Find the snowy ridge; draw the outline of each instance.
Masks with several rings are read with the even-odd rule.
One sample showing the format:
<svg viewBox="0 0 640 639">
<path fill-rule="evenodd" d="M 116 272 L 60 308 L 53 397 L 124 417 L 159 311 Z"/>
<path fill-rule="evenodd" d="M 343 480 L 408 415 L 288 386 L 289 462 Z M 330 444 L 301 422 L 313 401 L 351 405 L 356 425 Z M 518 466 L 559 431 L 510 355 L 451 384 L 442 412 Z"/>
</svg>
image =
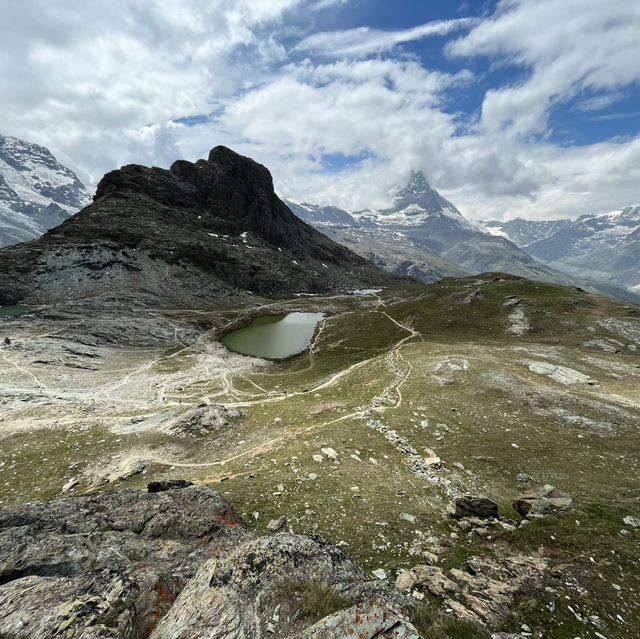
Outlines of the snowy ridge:
<svg viewBox="0 0 640 639">
<path fill-rule="evenodd" d="M 324 207 L 303 202 L 287 200 L 287 204 L 298 217 L 318 227 L 333 226 L 350 226 L 371 229 L 376 228 L 393 230 L 412 229 L 434 225 L 468 233 L 485 232 L 463 217 L 454 205 L 429 186 L 422 172 L 412 171 L 407 185 L 395 194 L 391 208 L 378 210 L 366 209 L 358 211 L 347 211 L 331 206 Z"/>
<path fill-rule="evenodd" d="M 532 221 L 519 218 L 505 222 L 492 221 L 484 223 L 486 230 L 492 234 L 507 238 L 538 259 L 554 267 L 578 276 L 596 277 L 636 292 L 640 283 L 640 206 L 635 205 L 603 213 L 583 215 L 574 220 L 566 219 L 547 221 Z"/>
<path fill-rule="evenodd" d="M 47 148 L 12 137 L 0 135 L 0 247 L 38 237 L 50 228 L 57 225 L 91 202 L 91 197 L 84 186 L 72 171 L 58 162 Z"/>
</svg>

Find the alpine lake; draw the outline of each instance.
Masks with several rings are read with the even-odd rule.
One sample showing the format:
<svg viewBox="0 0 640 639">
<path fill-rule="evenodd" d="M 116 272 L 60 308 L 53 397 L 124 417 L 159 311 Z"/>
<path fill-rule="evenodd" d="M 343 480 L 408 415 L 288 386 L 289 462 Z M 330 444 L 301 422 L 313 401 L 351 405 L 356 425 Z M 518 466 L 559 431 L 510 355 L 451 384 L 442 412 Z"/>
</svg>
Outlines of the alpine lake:
<svg viewBox="0 0 640 639">
<path fill-rule="evenodd" d="M 295 312 L 285 315 L 271 315 L 256 317 L 249 326 L 233 331 L 224 337 L 221 341 L 229 349 L 242 354 L 269 359 L 285 359 L 306 350 L 311 343 L 317 326 L 324 317 L 324 313 Z"/>
</svg>

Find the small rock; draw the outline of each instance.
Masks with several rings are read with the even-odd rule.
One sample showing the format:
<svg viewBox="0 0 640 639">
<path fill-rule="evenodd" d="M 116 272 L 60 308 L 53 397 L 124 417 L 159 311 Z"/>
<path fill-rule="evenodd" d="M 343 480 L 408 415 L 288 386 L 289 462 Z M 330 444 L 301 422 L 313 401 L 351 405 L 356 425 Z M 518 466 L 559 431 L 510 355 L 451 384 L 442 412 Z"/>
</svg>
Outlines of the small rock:
<svg viewBox="0 0 640 639">
<path fill-rule="evenodd" d="M 286 522 L 286 517 L 287 516 L 283 515 L 277 519 L 271 520 L 267 526 L 267 530 L 274 532 L 280 531 Z"/>
<path fill-rule="evenodd" d="M 330 447 L 325 447 L 327 448 L 322 448 L 321 451 L 327 457 L 332 460 L 337 460 L 338 456 L 337 452 L 332 448 Z"/>
<path fill-rule="evenodd" d="M 400 519 L 402 519 L 411 523 L 415 523 L 417 518 L 413 515 L 406 513 L 401 513 L 400 515 Z"/>
<path fill-rule="evenodd" d="M 312 457 L 313 461 L 316 462 L 320 463 L 321 462 L 325 459 L 324 458 L 322 455 L 318 454 L 314 454 Z"/>
<path fill-rule="evenodd" d="M 487 519 L 493 517 L 498 518 L 498 504 L 487 497 L 483 496 L 469 494 L 456 498 L 454 502 L 450 507 L 450 515 L 454 518 L 459 519 L 470 516 L 476 516 L 482 519 Z"/>
<path fill-rule="evenodd" d="M 519 473 L 516 477 L 516 481 L 523 483 L 526 483 L 534 481 L 532 477 L 529 475 L 525 473 Z"/>
<path fill-rule="evenodd" d="M 307 475 L 309 480 L 313 480 L 317 479 L 318 475 L 315 473 L 310 473 Z"/>
<path fill-rule="evenodd" d="M 640 518 L 632 516 L 625 516 L 623 519 L 623 523 L 630 526 L 635 527 L 640 527 Z"/>
<path fill-rule="evenodd" d="M 194 483 L 186 480 L 162 480 L 158 481 L 153 481 L 147 484 L 147 489 L 148 493 L 153 493 L 164 492 L 170 490 L 183 488 L 194 485 L 192 484 Z"/>
<path fill-rule="evenodd" d="M 387 579 L 387 575 L 384 569 L 378 568 L 380 569 L 373 570 L 372 573 L 377 579 L 381 580 L 385 580 Z"/>
<path fill-rule="evenodd" d="M 467 519 L 462 518 L 464 519 L 460 519 L 457 523 L 458 527 L 464 532 L 468 532 L 472 529 L 472 525 L 470 521 Z"/>
<path fill-rule="evenodd" d="M 79 483 L 79 481 L 75 478 L 71 478 L 70 480 L 65 483 L 62 487 L 61 492 L 64 493 L 68 492 L 68 491 Z"/>
<path fill-rule="evenodd" d="M 514 509 L 520 514 L 525 517 L 535 515 L 545 515 L 557 512 L 562 512 L 570 510 L 573 506 L 573 500 L 569 495 L 560 491 L 550 485 L 546 485 L 539 488 L 530 490 L 523 493 L 516 498 L 513 503 Z"/>
</svg>

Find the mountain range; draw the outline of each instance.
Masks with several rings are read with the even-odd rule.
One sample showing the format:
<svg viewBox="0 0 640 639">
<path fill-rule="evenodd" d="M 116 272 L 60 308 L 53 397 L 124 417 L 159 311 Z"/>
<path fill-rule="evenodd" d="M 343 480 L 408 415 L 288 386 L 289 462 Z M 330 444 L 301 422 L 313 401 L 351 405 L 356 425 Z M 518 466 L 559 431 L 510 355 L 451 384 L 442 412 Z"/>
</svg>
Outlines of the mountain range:
<svg viewBox="0 0 640 639">
<path fill-rule="evenodd" d="M 350 247 L 356 252 L 393 273 L 412 276 L 427 283 L 437 281 L 443 277 L 491 271 L 505 272 L 536 280 L 581 287 L 588 290 L 632 301 L 639 300 L 635 293 L 626 289 L 622 281 L 612 281 L 588 270 L 578 273 L 564 268 L 563 264 L 549 263 L 524 247 L 517 235 L 512 236 L 496 227 L 477 225 L 466 219 L 455 206 L 430 186 L 421 172 L 412 171 L 406 186 L 397 192 L 389 209 L 347 212 L 334 206 L 324 206 L 288 201 L 288 205 L 297 215 L 337 241 Z"/>
<path fill-rule="evenodd" d="M 47 230 L 56 226 L 82 208 L 90 203 L 91 198 L 87 190 L 72 170 L 59 163 L 47 148 L 12 137 L 0 136 L 0 247 L 26 241 L 40 236 Z"/>
<path fill-rule="evenodd" d="M 532 221 L 519 218 L 506 222 L 490 221 L 484 224 L 490 233 L 508 238 L 536 258 L 553 267 L 579 277 L 593 277 L 636 292 L 640 292 L 640 206 L 629 206 L 612 212 L 595 215 L 583 215 L 575 220 L 565 219 L 550 221 Z"/>
<path fill-rule="evenodd" d="M 333 258 L 337 255 L 319 234 L 310 239 L 308 227 L 298 230 L 297 217 L 306 222 L 337 243 L 348 247 L 372 264 L 395 274 L 433 283 L 446 276 L 458 276 L 489 271 L 505 272 L 541 281 L 557 282 L 637 302 L 640 284 L 640 206 L 629 207 L 607 214 L 582 216 L 576 220 L 532 221 L 519 218 L 508 222 L 472 223 L 450 202 L 429 185 L 422 172 L 412 171 L 406 186 L 397 192 L 389 209 L 348 211 L 336 207 L 289 201 L 277 205 L 278 212 L 259 213 L 246 192 L 239 196 L 248 222 L 240 228 L 219 216 L 226 194 L 212 212 L 207 189 L 215 182 L 208 170 L 186 168 L 202 165 L 179 161 L 167 171 L 130 165 L 103 178 L 90 212 L 48 235 L 44 243 L 26 251 L 17 248 L 15 255 L 38 255 L 36 270 L 25 265 L 24 291 L 37 281 L 38 299 L 50 298 L 49 290 L 72 296 L 67 280 L 81 280 L 89 291 L 101 291 L 107 281 L 121 281 L 123 273 L 140 273 L 142 258 L 138 252 L 132 262 L 129 249 L 146 246 L 151 259 L 144 272 L 159 269 L 158 254 L 174 264 L 184 259 L 190 267 L 210 269 L 220 278 L 215 291 L 237 289 L 265 293 L 288 289 L 285 274 L 294 267 L 294 282 L 306 282 L 302 292 L 319 292 L 346 282 Z M 0 247 L 30 240 L 57 226 L 92 201 L 89 194 L 73 172 L 59 163 L 47 148 L 10 137 L 0 137 Z M 41 247 L 70 241 L 81 254 L 72 265 L 50 257 Z M 185 288 L 173 281 L 174 293 L 199 297 L 202 286 L 196 274 L 194 282 Z M 276 198 L 269 175 L 258 191 L 270 201 Z M 323 248 L 314 263 L 305 263 L 309 242 Z M 138 289 L 157 288 L 159 271 L 146 284 L 140 274 Z M 177 216 L 155 215 L 159 206 L 183 210 Z M 188 240 L 185 233 L 195 220 L 185 210 L 201 210 Z M 135 215 L 125 215 L 115 201 L 133 208 Z M 55 257 L 71 254 L 57 247 Z M 238 186 L 241 174 L 227 180 Z M 86 269 L 81 276 L 73 271 L 78 268 Z M 91 247 L 93 233 L 99 242 Z M 179 220 L 178 233 L 171 225 Z M 287 206 L 298 217 L 288 215 Z M 206 225 L 205 236 L 197 236 Z"/>
</svg>

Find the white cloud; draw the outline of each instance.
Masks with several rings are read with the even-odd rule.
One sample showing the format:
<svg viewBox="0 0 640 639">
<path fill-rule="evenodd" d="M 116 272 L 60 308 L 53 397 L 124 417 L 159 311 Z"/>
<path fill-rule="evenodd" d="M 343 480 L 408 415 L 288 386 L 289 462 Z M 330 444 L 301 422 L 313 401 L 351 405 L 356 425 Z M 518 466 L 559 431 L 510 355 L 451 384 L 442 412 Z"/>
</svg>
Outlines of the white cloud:
<svg viewBox="0 0 640 639">
<path fill-rule="evenodd" d="M 220 120 L 226 129 L 238 132 L 243 139 L 251 141 L 254 154 L 261 158 L 267 149 L 277 149 L 277 157 L 270 157 L 270 163 L 285 194 L 311 200 L 334 201 L 352 207 L 363 207 L 378 203 L 388 196 L 387 190 L 397 186 L 414 166 L 420 166 L 434 172 L 443 160 L 441 146 L 456 131 L 453 118 L 438 108 L 441 93 L 448 87 L 471 79 L 468 71 L 455 75 L 428 72 L 415 61 L 368 60 L 364 61 L 343 61 L 328 65 L 314 66 L 308 63 L 288 69 L 287 75 L 248 93 L 229 106 Z M 370 156 L 368 160 L 337 178 L 334 174 L 323 175 L 323 154 L 341 154 L 348 157 L 363 154 Z M 353 190 L 344 186 L 345 176 L 357 176 L 363 188 Z M 297 167 L 291 166 L 290 158 L 296 158 Z M 284 170 L 283 160 L 290 165 L 288 171 Z"/>
<path fill-rule="evenodd" d="M 263 70 L 283 56 L 283 49 L 267 38 L 256 37 L 269 22 L 278 19 L 301 0 L 215 0 L 204 3 L 197 0 L 157 0 L 143 5 L 125 0 L 79 3 L 74 0 L 27 0 L 22 3 L 0 3 L 0 35 L 2 51 L 0 58 L 0 91 L 3 96 L 2 131 L 44 144 L 76 167 L 84 166 L 83 179 L 95 180 L 106 169 L 150 156 L 144 144 L 151 130 L 162 131 L 170 120 L 211 112 L 217 104 L 263 76 Z M 97 144 L 97 149 L 85 149 L 88 144 Z M 172 143 L 165 151 L 175 151 Z"/>
<path fill-rule="evenodd" d="M 626 94 L 620 91 L 598 95 L 583 99 L 579 101 L 574 105 L 573 110 L 583 112 L 597 111 L 605 109 L 626 97 Z"/>
<path fill-rule="evenodd" d="M 482 107 L 482 124 L 490 131 L 509 130 L 520 135 L 545 132 L 552 107 L 585 91 L 610 90 L 626 86 L 640 78 L 640 3 L 623 0 L 604 1 L 595 0 L 502 0 L 494 18 L 483 21 L 466 35 L 448 45 L 447 50 L 451 56 L 488 56 L 504 64 L 516 64 L 528 71 L 528 77 L 516 84 L 488 91 Z"/>
<path fill-rule="evenodd" d="M 481 194 L 469 184 L 448 193 L 464 212 L 476 219 L 488 219 L 499 217 L 506 219 L 521 217 L 532 219 L 556 219 L 584 214 L 610 211 L 638 202 L 638 185 L 640 181 L 640 137 L 628 142 L 620 143 L 610 142 L 597 144 L 586 147 L 564 148 L 551 145 L 540 145 L 526 150 L 531 166 L 544 167 L 545 175 L 541 176 L 541 184 L 534 199 L 523 197 L 507 199 L 499 194 Z"/>
<path fill-rule="evenodd" d="M 638 4 L 619 0 L 606 3 L 593 0 L 511 0 L 500 3 L 498 12 L 477 24 L 459 20 L 433 22 L 402 31 L 350 30 L 307 34 L 292 54 L 287 49 L 301 28 L 313 29 L 313 24 L 290 21 L 291 11 L 336 6 L 341 0 L 156 0 L 143 5 L 127 0 L 78 4 L 75 0 L 25 0 L 20 3 L 0 3 L 0 91 L 3 96 L 0 131 L 49 146 L 59 158 L 93 183 L 106 171 L 129 162 L 167 166 L 176 159 L 205 157 L 212 146 L 223 143 L 269 166 L 280 194 L 350 208 L 385 205 L 412 168 L 422 169 L 434 185 L 472 219 L 507 216 L 556 217 L 610 209 L 638 201 L 640 139 L 618 140 L 575 148 L 552 145 L 548 122 L 555 106 L 573 97 L 584 114 L 608 107 L 639 77 Z M 463 64 L 477 55 L 488 57 L 493 67 L 515 65 L 524 72 L 512 84 L 487 91 L 479 118 L 451 111 L 449 95 L 479 81 Z M 429 69 L 415 56 L 402 55 L 402 42 L 473 28 L 448 48 L 459 73 L 444 73 Z M 603 113 L 589 117 L 621 117 L 628 114 Z M 342 158 L 346 166 L 337 171 L 334 164 Z"/>
<path fill-rule="evenodd" d="M 386 31 L 364 27 L 341 31 L 322 32 L 309 36 L 297 44 L 296 49 L 300 51 L 307 51 L 333 58 L 348 57 L 363 57 L 375 52 L 389 51 L 399 44 L 434 36 L 443 36 L 460 29 L 467 28 L 475 23 L 474 19 L 464 18 L 462 19 L 435 21 L 404 30 Z"/>
<path fill-rule="evenodd" d="M 319 0 L 311 5 L 311 9 L 315 11 L 325 10 L 326 9 L 347 4 L 351 0 Z"/>
</svg>

